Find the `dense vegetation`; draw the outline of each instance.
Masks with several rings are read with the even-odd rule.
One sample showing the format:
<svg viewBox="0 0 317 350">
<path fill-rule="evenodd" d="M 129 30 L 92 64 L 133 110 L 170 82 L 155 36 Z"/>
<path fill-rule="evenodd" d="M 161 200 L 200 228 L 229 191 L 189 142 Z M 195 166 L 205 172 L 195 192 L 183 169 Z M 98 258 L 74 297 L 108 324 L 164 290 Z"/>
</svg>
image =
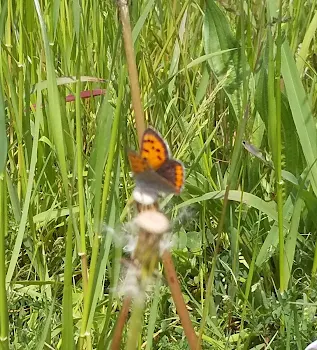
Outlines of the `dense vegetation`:
<svg viewBox="0 0 317 350">
<path fill-rule="evenodd" d="M 279 1 L 146 1 L 131 1 L 130 11 L 136 60 L 147 124 L 159 130 L 169 144 L 174 157 L 183 161 L 187 175 L 184 189 L 180 196 L 168 196 L 159 204 L 173 222 L 173 259 L 195 331 L 202 331 L 202 349 L 303 349 L 316 337 L 317 197 L 316 70 L 316 53 L 317 5 L 315 0 Z M 18 0 L 1 2 L 0 18 L 1 57 L 0 72 L 0 299 L 0 342 L 3 349 L 72 349 L 108 349 L 115 323 L 122 304 L 117 292 L 123 276 L 124 225 L 134 216 L 131 194 L 134 186 L 127 158 L 127 148 L 137 149 L 137 139 L 121 28 L 115 1 Z M 148 294 L 142 334 L 139 338 L 139 349 L 187 349 L 188 345 L 168 287 L 160 273 L 161 265 L 154 277 L 156 282 Z M 84 90 L 99 92 L 87 99 L 82 99 Z M 75 96 L 73 103 L 65 97 L 70 94 Z M 89 280 L 85 273 L 86 263 L 89 269 Z"/>
</svg>

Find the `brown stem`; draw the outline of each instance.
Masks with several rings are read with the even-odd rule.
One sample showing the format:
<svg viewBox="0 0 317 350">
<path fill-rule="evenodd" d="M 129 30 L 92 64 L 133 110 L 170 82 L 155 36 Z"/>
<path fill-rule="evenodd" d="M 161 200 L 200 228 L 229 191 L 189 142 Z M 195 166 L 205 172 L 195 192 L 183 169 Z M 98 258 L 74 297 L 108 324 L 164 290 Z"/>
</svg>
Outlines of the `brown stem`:
<svg viewBox="0 0 317 350">
<path fill-rule="evenodd" d="M 143 109 L 140 96 L 141 97 L 133 44 L 129 13 L 126 0 L 118 0 L 118 4 L 123 34 L 126 57 L 128 68 L 131 89 L 132 105 L 135 115 L 136 125 L 138 136 L 140 146 L 142 142 L 143 133 L 145 129 L 145 125 Z M 178 314 L 182 324 L 191 349 L 196 350 L 200 349 L 200 346 L 188 313 L 181 291 L 172 259 L 170 253 L 166 250 L 162 258 L 165 274 L 168 281 L 172 296 L 174 300 Z M 126 317 L 121 317 L 120 314 L 116 327 L 111 349 L 115 350 L 119 349 L 122 331 Z M 124 305 L 121 313 L 124 314 Z M 141 211 L 142 207 L 137 209 Z M 129 306 L 131 301 L 129 300 Z"/>
<path fill-rule="evenodd" d="M 88 281 L 88 266 L 87 257 L 86 253 L 85 253 L 81 255 L 82 274 L 83 285 L 84 295 L 87 295 Z"/>
<path fill-rule="evenodd" d="M 162 257 L 162 260 L 164 267 L 165 276 L 169 285 L 171 292 L 176 308 L 178 314 L 184 330 L 186 336 L 191 350 L 196 350 L 200 349 L 200 345 L 191 321 L 189 315 L 181 290 L 180 286 L 170 252 L 169 251 L 165 251 Z"/>
<path fill-rule="evenodd" d="M 140 96 L 141 96 L 136 63 L 133 45 L 131 28 L 130 21 L 129 12 L 126 0 L 118 0 L 118 4 L 122 26 L 123 37 L 127 63 L 130 82 L 131 89 L 132 105 L 135 115 L 136 127 L 138 134 L 139 144 L 141 145 L 143 133 L 145 129 L 145 125 L 143 109 Z"/>
<path fill-rule="evenodd" d="M 131 298 L 130 297 L 126 297 L 123 302 L 123 304 L 119 315 L 116 323 L 112 340 L 111 346 L 111 350 L 120 350 L 120 345 L 124 326 L 128 315 L 131 302 Z"/>
<path fill-rule="evenodd" d="M 118 5 L 120 17 L 122 25 L 122 30 L 127 64 L 131 89 L 132 107 L 134 111 L 139 143 L 141 146 L 143 134 L 145 129 L 145 125 L 143 109 L 141 101 L 141 97 L 136 64 L 132 38 L 132 34 L 128 6 L 126 0 L 118 0 Z M 131 301 L 131 297 L 125 297 L 115 328 L 110 350 L 120 350 L 120 346 L 123 330 L 128 314 Z"/>
</svg>

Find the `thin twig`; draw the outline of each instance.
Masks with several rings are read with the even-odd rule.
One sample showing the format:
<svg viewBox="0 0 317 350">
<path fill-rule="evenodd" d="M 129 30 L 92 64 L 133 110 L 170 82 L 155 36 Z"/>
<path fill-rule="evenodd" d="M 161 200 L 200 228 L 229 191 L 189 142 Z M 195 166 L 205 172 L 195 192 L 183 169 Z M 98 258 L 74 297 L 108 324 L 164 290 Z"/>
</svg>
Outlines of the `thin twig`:
<svg viewBox="0 0 317 350">
<path fill-rule="evenodd" d="M 123 304 L 115 326 L 114 332 L 111 345 L 111 350 L 120 350 L 120 346 L 123 330 L 128 316 L 129 310 L 131 303 L 131 299 L 130 297 L 126 297 L 123 302 Z"/>
<path fill-rule="evenodd" d="M 189 315 L 181 290 L 180 286 L 175 269 L 170 252 L 169 251 L 165 251 L 162 257 L 162 261 L 164 268 L 165 276 L 169 285 L 173 299 L 175 303 L 176 309 L 183 327 L 186 336 L 190 347 L 193 350 L 200 350 L 200 344 L 198 343 L 198 339 L 195 332 L 191 321 Z"/>
</svg>

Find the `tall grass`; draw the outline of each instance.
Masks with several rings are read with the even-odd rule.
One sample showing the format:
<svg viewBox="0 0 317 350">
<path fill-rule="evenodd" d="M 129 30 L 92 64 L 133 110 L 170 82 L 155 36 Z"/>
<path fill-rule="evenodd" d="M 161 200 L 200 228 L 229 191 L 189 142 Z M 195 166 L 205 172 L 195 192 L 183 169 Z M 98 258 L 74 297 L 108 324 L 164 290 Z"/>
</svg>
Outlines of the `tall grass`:
<svg viewBox="0 0 317 350">
<path fill-rule="evenodd" d="M 173 221 L 173 258 L 192 322 L 204 349 L 302 349 L 317 336 L 315 314 L 317 255 L 317 202 L 316 75 L 315 63 L 316 1 L 249 2 L 243 1 L 149 1 L 131 1 L 130 12 L 134 49 L 146 122 L 159 130 L 169 144 L 174 157 L 184 162 L 187 175 L 185 187 L 180 197 L 167 197 L 160 205 Z M 134 216 L 130 198 L 134 186 L 127 160 L 126 149 L 137 149 L 139 135 L 136 131 L 121 28 L 116 5 L 113 1 L 18 1 L 1 3 L 0 20 L 1 55 L 0 79 L 0 343 L 2 348 L 91 349 L 109 348 L 122 302 L 117 293 L 121 282 L 122 226 Z M 146 300 L 142 333 L 138 335 L 138 349 L 187 349 L 188 345 L 165 279 L 161 278 Z M 263 156 L 272 161 L 273 167 L 242 147 L 243 139 L 259 149 Z M 105 88 L 106 95 L 81 100 L 81 91 Z M 75 102 L 64 101 L 67 94 L 76 95 Z M 129 338 L 124 330 L 124 343 Z"/>
</svg>

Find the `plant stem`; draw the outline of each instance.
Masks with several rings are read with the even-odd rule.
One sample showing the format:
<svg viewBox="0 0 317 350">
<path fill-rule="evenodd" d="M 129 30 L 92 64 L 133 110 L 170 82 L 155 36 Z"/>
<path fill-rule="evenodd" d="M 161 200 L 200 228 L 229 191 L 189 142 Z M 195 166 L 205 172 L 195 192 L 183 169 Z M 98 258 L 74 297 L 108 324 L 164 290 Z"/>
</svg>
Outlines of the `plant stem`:
<svg viewBox="0 0 317 350">
<path fill-rule="evenodd" d="M 120 13 L 120 17 L 122 25 L 124 44 L 129 75 L 131 88 L 132 105 L 135 115 L 136 127 L 138 134 L 139 145 L 141 144 L 143 133 L 145 128 L 144 115 L 143 109 L 140 96 L 141 96 L 136 63 L 133 45 L 129 13 L 127 2 L 124 0 L 119 0 L 118 5 Z"/>
<path fill-rule="evenodd" d="M 165 277 L 166 277 L 176 308 L 178 314 L 190 347 L 193 350 L 200 349 L 200 345 L 196 334 L 191 321 L 189 315 L 181 290 L 173 262 L 172 257 L 169 251 L 165 251 L 162 257 L 162 262 L 164 266 Z"/>
<path fill-rule="evenodd" d="M 120 350 L 120 346 L 122 335 L 123 330 L 128 314 L 131 303 L 131 299 L 130 297 L 126 297 L 123 302 L 123 304 L 119 315 L 116 323 L 114 332 L 111 345 L 111 350 Z"/>
<path fill-rule="evenodd" d="M 286 287 L 285 283 L 284 250 L 284 239 L 283 216 L 283 182 L 281 174 L 281 155 L 282 151 L 281 128 L 281 88 L 280 84 L 281 78 L 281 56 L 282 36 L 281 32 L 282 8 L 282 2 L 280 1 L 279 15 L 278 26 L 278 33 L 276 43 L 276 63 L 275 86 L 276 115 L 276 161 L 275 168 L 276 172 L 277 192 L 278 221 L 279 237 L 279 259 L 280 281 L 280 292 L 283 293 Z"/>
<path fill-rule="evenodd" d="M 87 258 L 85 230 L 85 218 L 84 195 L 83 162 L 82 150 L 83 144 L 82 128 L 81 117 L 81 103 L 80 99 L 81 97 L 80 64 L 81 63 L 80 52 L 81 44 L 79 35 L 78 40 L 77 63 L 76 61 L 77 68 L 76 99 L 76 140 L 77 166 L 78 188 L 79 217 L 79 221 L 80 243 L 78 249 L 81 261 L 82 272 L 83 288 L 83 298 L 85 303 L 87 298 L 88 278 L 88 267 Z"/>
<path fill-rule="evenodd" d="M 132 104 L 135 114 L 136 126 L 138 135 L 139 143 L 141 146 L 143 133 L 145 128 L 143 109 L 140 96 L 140 90 L 134 52 L 129 14 L 127 3 L 126 1 L 119 1 L 118 5 L 120 13 L 120 17 L 122 24 L 123 36 L 131 88 Z M 199 343 L 192 324 L 190 320 L 188 311 L 185 304 L 170 253 L 166 251 L 162 258 L 165 274 L 168 281 L 175 304 L 187 338 L 191 349 L 199 349 L 200 347 Z M 134 312 L 137 316 L 143 308 L 138 307 Z M 128 349 L 134 349 L 133 343 L 128 342 Z M 134 326 L 131 320 L 132 327 L 137 327 L 137 325 Z M 132 329 L 136 332 L 135 328 Z"/>
<path fill-rule="evenodd" d="M 7 226 L 7 222 L 5 218 L 7 218 L 6 207 L 6 198 L 7 194 L 6 191 L 6 187 L 5 174 L 1 172 L 0 181 L 0 217 L 2 218 L 0 221 L 0 284 L 0 340 L 1 349 L 9 349 L 8 334 L 9 327 L 8 324 L 8 311 L 7 302 L 6 287 L 5 278 L 6 274 L 5 259 L 5 239 Z"/>
<path fill-rule="evenodd" d="M 101 207 L 100 217 L 103 218 L 105 211 L 110 187 L 115 154 L 117 144 L 119 124 L 120 124 L 121 106 L 123 98 L 124 87 L 123 82 L 125 74 L 125 69 L 123 66 L 120 73 L 120 80 L 118 96 L 117 100 L 121 102 L 118 102 L 111 132 L 111 137 L 109 149 L 108 157 L 105 169 L 105 173 Z M 97 267 L 98 257 L 100 242 L 100 233 L 101 227 L 100 223 L 96 223 L 95 228 L 96 231 L 94 235 L 91 263 L 90 266 L 90 275 L 88 283 L 88 301 L 85 305 L 84 309 L 79 341 L 78 349 L 83 349 L 83 340 L 87 331 L 88 331 L 87 326 L 94 289 L 95 283 L 95 277 L 97 273 Z"/>
<path fill-rule="evenodd" d="M 131 316 L 129 324 L 129 330 L 127 344 L 127 350 L 134 350 L 137 348 L 138 342 L 139 337 L 142 333 L 143 315 L 144 305 L 143 295 L 141 300 L 135 299 L 133 303 L 133 307 L 132 309 Z"/>
</svg>

